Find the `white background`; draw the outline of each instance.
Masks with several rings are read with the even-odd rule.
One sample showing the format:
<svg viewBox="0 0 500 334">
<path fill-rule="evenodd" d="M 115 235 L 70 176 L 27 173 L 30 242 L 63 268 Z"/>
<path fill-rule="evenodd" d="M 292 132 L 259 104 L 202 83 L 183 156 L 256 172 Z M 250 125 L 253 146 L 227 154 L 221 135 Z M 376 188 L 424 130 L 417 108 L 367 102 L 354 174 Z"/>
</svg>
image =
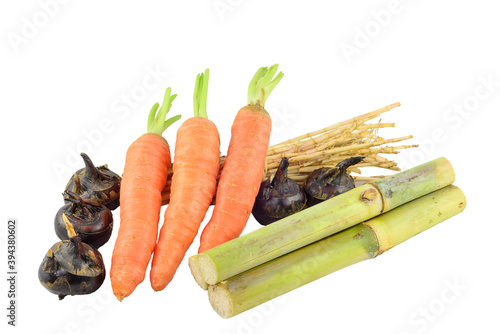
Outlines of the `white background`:
<svg viewBox="0 0 500 334">
<path fill-rule="evenodd" d="M 497 333 L 500 295 L 497 252 L 498 246 L 497 183 L 495 162 L 500 100 L 499 43 L 500 20 L 492 1 L 311 1 L 208 0 L 204 1 L 83 1 L 27 0 L 0 4 L 1 40 L 0 84 L 1 88 L 1 220 L 19 218 L 18 327 L 14 330 L 7 324 L 6 245 L 6 226 L 2 224 L 0 304 L 1 330 L 45 333 L 147 332 L 260 333 L 294 333 L 327 332 L 350 333 Z M 402 106 L 382 116 L 384 121 L 396 122 L 396 127 L 379 131 L 386 138 L 414 134 L 408 144 L 421 144 L 420 148 L 394 156 L 404 169 L 443 155 L 451 161 L 456 171 L 456 185 L 463 189 L 469 201 L 465 212 L 419 235 L 375 259 L 346 268 L 226 321 L 213 312 L 205 292 L 197 288 L 184 261 L 170 285 L 162 292 L 154 293 L 149 284 L 149 275 L 130 297 L 120 303 L 112 297 L 109 276 L 96 294 L 59 300 L 38 284 L 37 269 L 45 253 L 57 239 L 53 230 L 53 217 L 62 204 L 61 194 L 71 173 L 83 166 L 76 153 L 85 150 L 98 166 L 107 163 L 112 170 L 122 173 L 126 150 L 131 142 L 146 131 L 147 113 L 154 102 L 161 101 L 167 85 L 178 95 L 170 114 L 182 113 L 184 120 L 192 115 L 192 92 L 196 74 L 208 67 L 211 71 L 208 102 L 209 117 L 219 126 L 222 153 L 226 151 L 235 112 L 246 103 L 247 84 L 258 67 L 278 63 L 285 76 L 268 100 L 267 107 L 273 117 L 272 144 L 396 102 Z M 119 210 L 115 211 L 116 228 L 110 241 L 100 249 L 109 270 L 112 250 L 119 223 Z M 173 149 L 178 122 L 164 133 Z M 260 226 L 251 218 L 244 233 Z M 200 241 L 197 237 L 187 256 L 195 254 Z"/>
</svg>

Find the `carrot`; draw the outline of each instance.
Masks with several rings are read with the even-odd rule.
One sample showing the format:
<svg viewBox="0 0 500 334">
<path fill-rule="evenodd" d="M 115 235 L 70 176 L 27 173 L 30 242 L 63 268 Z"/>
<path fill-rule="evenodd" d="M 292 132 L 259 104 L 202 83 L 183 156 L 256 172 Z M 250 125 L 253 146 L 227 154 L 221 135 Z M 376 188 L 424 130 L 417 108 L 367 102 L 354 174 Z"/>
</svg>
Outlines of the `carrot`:
<svg viewBox="0 0 500 334">
<path fill-rule="evenodd" d="M 134 290 L 144 279 L 146 270 L 156 243 L 161 205 L 161 192 L 166 183 L 168 171 L 171 163 L 170 149 L 166 140 L 162 137 L 162 133 L 173 123 L 179 119 L 180 115 L 165 120 L 167 114 L 176 95 L 170 95 L 171 89 L 167 88 L 162 106 L 157 113 L 159 105 L 157 102 L 152 108 L 148 118 L 147 132 L 131 144 L 127 151 L 120 193 L 120 226 L 113 251 L 110 275 L 113 292 L 120 301 L 131 294 Z"/>
<path fill-rule="evenodd" d="M 222 168 L 212 217 L 201 234 L 199 253 L 207 250 L 237 237 L 241 234 L 249 217 L 262 180 L 271 131 L 271 117 L 263 107 L 267 98 L 283 76 L 281 72 L 274 78 L 278 65 L 274 65 L 269 68 L 263 67 L 258 70 L 250 83 L 248 91 L 248 105 L 240 109 L 235 118 L 231 130 L 231 138 L 226 159 Z"/>
<path fill-rule="evenodd" d="M 216 192 L 216 185 L 220 164 L 220 142 L 218 130 L 214 123 L 207 118 L 206 105 L 209 73 L 208 68 L 204 74 L 199 74 L 196 81 L 194 97 L 194 112 L 195 116 L 185 121 L 178 130 L 175 148 L 175 160 L 173 166 L 173 174 L 171 185 L 170 202 L 165 212 L 164 221 L 154 252 L 150 274 L 151 286 L 156 291 L 163 290 L 172 279 L 184 256 L 194 239 Z"/>
</svg>

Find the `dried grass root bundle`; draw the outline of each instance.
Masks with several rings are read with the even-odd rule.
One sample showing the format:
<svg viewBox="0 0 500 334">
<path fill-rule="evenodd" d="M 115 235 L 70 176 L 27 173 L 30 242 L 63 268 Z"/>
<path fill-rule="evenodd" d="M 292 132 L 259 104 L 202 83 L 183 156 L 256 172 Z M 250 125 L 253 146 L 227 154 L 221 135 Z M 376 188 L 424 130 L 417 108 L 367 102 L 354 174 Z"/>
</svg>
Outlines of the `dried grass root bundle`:
<svg viewBox="0 0 500 334">
<path fill-rule="evenodd" d="M 289 158 L 288 177 L 302 185 L 310 173 L 319 168 L 325 167 L 334 168 L 340 161 L 356 156 L 362 156 L 366 158 L 354 168 L 348 168 L 349 172 L 355 171 L 359 173 L 362 167 L 375 167 L 395 171 L 400 171 L 397 163 L 379 155 L 382 154 L 397 154 L 401 150 L 419 146 L 417 145 L 403 145 L 391 146 L 392 144 L 411 139 L 411 135 L 395 138 L 385 139 L 377 134 L 379 129 L 390 127 L 395 127 L 395 123 L 388 123 L 379 121 L 375 123 L 368 123 L 369 121 L 381 116 L 381 114 L 400 106 L 398 102 L 332 125 L 328 127 L 293 138 L 281 143 L 273 145 L 268 148 L 263 174 L 263 181 L 275 174 L 283 157 Z M 172 170 L 170 170 L 168 179 L 162 194 L 162 205 L 168 204 L 170 199 L 170 189 Z M 356 181 L 376 181 L 381 176 L 353 176 Z M 220 161 L 222 166 L 227 157 L 222 156 Z"/>
</svg>

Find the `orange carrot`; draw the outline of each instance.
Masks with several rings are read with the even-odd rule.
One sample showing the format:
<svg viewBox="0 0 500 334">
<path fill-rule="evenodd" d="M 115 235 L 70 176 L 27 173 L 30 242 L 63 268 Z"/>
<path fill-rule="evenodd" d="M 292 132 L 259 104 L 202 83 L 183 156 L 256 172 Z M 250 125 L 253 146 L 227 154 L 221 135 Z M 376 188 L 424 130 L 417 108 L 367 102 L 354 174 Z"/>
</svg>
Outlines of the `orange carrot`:
<svg viewBox="0 0 500 334">
<path fill-rule="evenodd" d="M 154 252 L 150 275 L 151 285 L 155 291 L 163 290 L 172 279 L 195 237 L 215 194 L 217 178 L 220 165 L 220 145 L 219 134 L 214 123 L 207 118 L 206 103 L 209 73 L 208 68 L 204 74 L 198 75 L 195 86 L 194 101 L 194 108 L 195 116 L 184 122 L 177 133 L 170 198 L 170 202 L 165 212 L 164 222 Z"/>
<path fill-rule="evenodd" d="M 166 140 L 162 137 L 162 133 L 173 123 L 179 119 L 180 115 L 165 120 L 167 114 L 176 95 L 170 95 L 171 89 L 167 88 L 162 106 L 157 113 L 159 103 L 155 104 L 151 110 L 148 119 L 147 133 L 143 135 L 133 142 L 127 151 L 120 193 L 120 225 L 117 238 L 113 250 L 110 274 L 113 292 L 120 301 L 131 294 L 134 290 L 144 279 L 146 270 L 156 243 L 162 198 L 161 192 L 166 183 L 168 171 L 171 163 L 170 149 Z"/>
<path fill-rule="evenodd" d="M 241 234 L 249 217 L 262 180 L 271 131 L 271 119 L 264 107 L 265 102 L 268 96 L 284 75 L 281 72 L 274 78 L 278 65 L 274 65 L 269 68 L 263 67 L 258 70 L 250 83 L 248 93 L 248 105 L 239 110 L 236 116 L 231 129 L 231 138 L 226 159 L 222 169 L 218 186 L 213 214 L 210 221 L 202 232 L 199 253 L 238 237 Z"/>
</svg>

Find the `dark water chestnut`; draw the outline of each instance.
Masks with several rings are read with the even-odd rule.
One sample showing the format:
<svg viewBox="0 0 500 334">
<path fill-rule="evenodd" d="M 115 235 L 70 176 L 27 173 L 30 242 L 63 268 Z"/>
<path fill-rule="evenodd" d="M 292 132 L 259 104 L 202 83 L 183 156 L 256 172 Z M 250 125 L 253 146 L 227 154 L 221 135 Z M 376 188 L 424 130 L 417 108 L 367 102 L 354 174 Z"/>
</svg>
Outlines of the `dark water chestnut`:
<svg viewBox="0 0 500 334">
<path fill-rule="evenodd" d="M 81 240 L 76 234 L 70 222 L 63 213 L 63 218 L 66 224 L 68 232 L 69 240 L 63 240 L 53 245 L 46 254 L 39 268 L 38 274 L 40 283 L 49 291 L 57 295 L 60 300 L 69 295 L 80 295 L 89 294 L 97 290 L 102 284 L 105 278 L 105 269 L 102 257 L 98 250 L 92 246 L 84 243 Z"/>
<path fill-rule="evenodd" d="M 93 201 L 89 199 L 85 199 L 70 191 L 66 190 L 63 195 L 68 203 L 59 209 L 55 217 L 54 222 L 55 231 L 60 240 L 69 240 L 66 225 L 62 215 L 65 215 L 67 219 L 72 225 L 76 233 L 81 241 L 94 247 L 99 248 L 109 240 L 113 229 L 113 219 L 111 211 L 106 207 L 100 203 Z"/>
<path fill-rule="evenodd" d="M 111 171 L 106 165 L 95 167 L 93 163 L 85 153 L 80 153 L 85 163 L 85 167 L 77 171 L 70 179 L 66 187 L 66 189 L 75 193 L 83 198 L 98 202 L 113 210 L 119 206 L 119 197 L 121 182 L 121 177 L 117 174 Z"/>
<path fill-rule="evenodd" d="M 267 225 L 295 213 L 300 211 L 305 207 L 307 198 L 302 188 L 293 180 L 287 177 L 287 171 L 289 164 L 287 157 L 282 159 L 273 179 L 269 179 L 261 183 L 260 189 L 253 207 L 252 213 L 256 220 L 262 225 Z"/>
<path fill-rule="evenodd" d="M 308 176 L 304 185 L 304 189 L 307 195 L 307 206 L 310 207 L 323 201 L 355 188 L 354 179 L 347 172 L 347 168 L 356 164 L 362 161 L 365 157 L 352 157 L 339 162 L 336 166 L 336 168 L 321 168 L 314 171 Z"/>
</svg>

